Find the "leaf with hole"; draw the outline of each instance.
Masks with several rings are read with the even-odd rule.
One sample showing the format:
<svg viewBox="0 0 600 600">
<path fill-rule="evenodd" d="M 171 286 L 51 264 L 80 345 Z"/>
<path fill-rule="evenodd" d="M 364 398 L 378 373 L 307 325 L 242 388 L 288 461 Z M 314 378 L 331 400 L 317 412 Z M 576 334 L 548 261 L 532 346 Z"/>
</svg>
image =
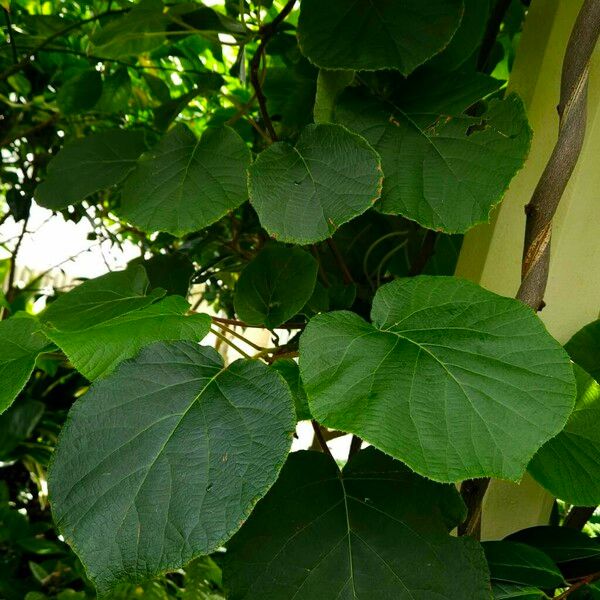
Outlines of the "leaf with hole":
<svg viewBox="0 0 600 600">
<path fill-rule="evenodd" d="M 300 340 L 300 368 L 312 415 L 325 426 L 355 434 L 431 479 L 450 482 L 471 478 L 492 476 L 518 481 L 538 448 L 562 429 L 572 409 L 575 397 L 575 385 L 571 364 L 564 350 L 548 333 L 532 310 L 517 300 L 501 297 L 463 279 L 422 276 L 398 280 L 380 287 L 374 298 L 370 324 L 354 313 L 341 311 L 319 315 L 311 319 Z"/>
<path fill-rule="evenodd" d="M 275 481 L 288 452 L 295 422 L 291 394 L 279 376 L 260 361 L 237 361 L 225 368 L 216 350 L 189 342 L 160 343 L 145 347 L 136 359 L 124 363 L 110 376 L 92 385 L 91 390 L 74 404 L 59 441 L 49 472 L 49 493 L 55 521 L 66 541 L 74 548 L 101 595 L 106 595 L 119 581 L 148 579 L 168 570 L 180 569 L 195 557 L 215 551 L 240 527 L 258 500 Z"/>
<path fill-rule="evenodd" d="M 321 124 L 306 126 L 294 146 L 284 142 L 275 143 L 260 154 L 249 170 L 250 201 L 258 214 L 262 226 L 278 241 L 306 244 L 326 239 L 342 224 L 363 213 L 379 198 L 382 178 L 379 156 L 364 139 L 339 125 Z"/>
</svg>

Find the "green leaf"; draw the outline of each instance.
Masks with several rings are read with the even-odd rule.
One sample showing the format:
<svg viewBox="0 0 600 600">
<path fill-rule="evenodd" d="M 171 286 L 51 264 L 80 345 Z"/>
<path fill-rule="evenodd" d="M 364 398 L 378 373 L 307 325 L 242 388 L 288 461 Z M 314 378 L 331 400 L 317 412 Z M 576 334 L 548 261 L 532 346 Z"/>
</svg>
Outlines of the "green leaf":
<svg viewBox="0 0 600 600">
<path fill-rule="evenodd" d="M 60 296 L 41 313 L 39 317 L 43 324 L 62 331 L 78 331 L 92 327 L 133 311 L 147 307 L 165 294 L 164 290 L 156 289 L 147 295 L 149 284 L 146 272 L 142 266 L 137 265 L 124 271 L 112 272 L 97 278 L 86 281 L 69 292 Z"/>
<path fill-rule="evenodd" d="M 161 343 L 145 347 L 135 360 L 123 363 L 111 376 L 94 384 L 89 392 L 73 405 L 50 467 L 49 489 L 55 522 L 67 542 L 74 548 L 102 596 L 120 581 L 149 578 L 163 572 L 180 568 L 196 557 L 215 551 L 239 528 L 261 496 L 272 486 L 289 450 L 295 421 L 290 393 L 278 375 L 259 361 L 237 361 L 225 368 L 216 350 L 189 342 Z"/>
<path fill-rule="evenodd" d="M 58 91 L 56 97 L 57 104 L 61 112 L 65 115 L 69 115 L 76 114 L 88 111 L 96 104 L 100 97 L 102 92 L 102 79 L 100 73 L 94 69 L 88 69 L 77 73 L 65 81 Z"/>
<path fill-rule="evenodd" d="M 597 538 L 591 538 L 582 532 L 574 529 L 554 526 L 536 526 L 515 533 L 508 536 L 508 540 L 534 546 L 548 555 L 560 569 L 566 579 L 570 579 L 585 576 L 600 571 L 600 545 Z"/>
<path fill-rule="evenodd" d="M 10 457 L 10 453 L 17 447 L 19 443 L 27 439 L 32 433 L 44 412 L 45 407 L 43 403 L 36 400 L 27 399 L 27 400 L 16 402 L 5 412 L 0 417 L 0 460 L 6 462 Z"/>
<path fill-rule="evenodd" d="M 352 83 L 355 75 L 355 71 L 349 71 L 329 70 L 321 69 L 318 74 L 317 87 L 314 108 L 314 117 L 315 123 L 325 123 L 334 121 L 333 115 L 336 101 L 341 92 Z"/>
<path fill-rule="evenodd" d="M 146 148 L 143 132 L 114 129 L 92 134 L 84 138 L 78 139 L 66 144 L 50 162 L 48 166 L 46 178 L 35 190 L 35 201 L 42 206 L 54 210 L 60 210 L 70 205 L 79 203 L 92 194 L 120 183 L 135 166 L 138 158 Z"/>
<path fill-rule="evenodd" d="M 119 67 L 115 72 L 107 76 L 104 80 L 102 94 L 98 103 L 95 107 L 95 110 L 108 113 L 117 113 L 126 111 L 131 99 L 132 91 L 132 84 L 126 67 Z"/>
<path fill-rule="evenodd" d="M 562 429 L 573 407 L 575 389 L 572 367 L 563 349 L 548 333 L 532 310 L 517 300 L 501 297 L 463 279 L 422 276 L 397 280 L 378 288 L 371 311 L 372 325 L 351 312 L 335 312 L 316 316 L 310 321 L 300 340 L 300 368 L 313 417 L 326 426 L 355 434 L 431 479 L 448 482 L 488 476 L 518 481 L 536 450 Z"/>
<path fill-rule="evenodd" d="M 185 316 L 191 305 L 184 299 L 178 296 L 170 296 L 142 309 L 119 316 L 95 326 L 76 331 L 56 331 L 51 329 L 47 330 L 47 336 L 63 350 L 75 368 L 87 378 L 93 380 L 107 375 L 121 362 L 136 355 L 145 346 L 154 342 L 179 340 L 200 341 L 210 332 L 211 318 L 204 314 L 196 314 Z"/>
<path fill-rule="evenodd" d="M 339 125 L 321 124 L 304 127 L 295 147 L 285 142 L 275 143 L 260 154 L 249 170 L 250 200 L 258 215 L 262 225 L 272 236 L 280 241 L 306 244 L 326 239 L 342 224 L 363 213 L 380 197 L 382 174 L 378 155 L 364 139 Z"/>
<path fill-rule="evenodd" d="M 153 256 L 147 260 L 140 258 L 135 259 L 128 264 L 131 265 L 142 265 L 146 272 L 150 283 L 151 288 L 163 288 L 168 294 L 186 297 L 188 293 L 191 279 L 194 273 L 194 266 L 187 256 L 181 253 L 177 252 L 172 254 L 158 254 Z"/>
<path fill-rule="evenodd" d="M 35 318 L 19 314 L 16 316 L 0 322 L 0 380 L 2 384 L 0 388 L 0 414 L 9 407 L 24 387 L 34 370 L 36 358 L 50 342 L 41 331 L 41 326 Z"/>
<path fill-rule="evenodd" d="M 600 385 L 583 370 L 575 365 L 575 371 L 578 393 L 575 407 L 564 429 L 540 449 L 529 465 L 528 470 L 538 482 L 555 496 L 568 503 L 581 506 L 592 506 L 600 504 Z"/>
<path fill-rule="evenodd" d="M 272 367 L 279 372 L 286 381 L 290 389 L 294 402 L 296 413 L 296 417 L 297 421 L 308 420 L 312 418 L 310 412 L 308 401 L 300 375 L 298 364 L 292 359 L 279 359 L 272 363 Z"/>
<path fill-rule="evenodd" d="M 251 325 L 261 325 L 272 330 L 297 314 L 311 297 L 316 283 L 318 266 L 312 255 L 297 247 L 288 247 L 278 244 L 269 244 L 244 268 L 236 285 L 234 301 L 235 311 L 241 320 Z"/>
<path fill-rule="evenodd" d="M 555 563 L 542 551 L 528 545 L 509 541 L 492 541 L 483 543 L 483 547 L 490 570 L 492 580 L 527 586 L 550 589 L 565 585 L 564 578 Z"/>
<path fill-rule="evenodd" d="M 480 600 L 489 598 L 489 579 L 481 547 L 473 539 L 451 537 L 447 531 L 464 518 L 464 505 L 455 489 L 420 478 L 403 465 L 369 447 L 355 456 L 340 473 L 335 463 L 324 454 L 304 451 L 291 454 L 277 482 L 229 544 L 224 559 L 224 582 L 232 600 L 330 600 L 334 598 L 447 599 L 469 598 Z"/>
<path fill-rule="evenodd" d="M 217 221 L 230 211 L 238 207 L 247 199 L 246 170 L 250 162 L 250 152 L 241 138 L 235 131 L 228 127 L 206 129 L 199 141 L 185 125 L 176 125 L 155 148 L 142 156 L 135 171 L 126 179 L 122 192 L 122 203 L 119 212 L 123 217 L 144 231 L 165 231 L 177 236 L 206 227 Z"/>
<path fill-rule="evenodd" d="M 596 381 L 600 382 L 600 319 L 585 326 L 570 339 L 565 346 L 565 348 L 571 357 L 573 361 L 590 374 Z"/>
<path fill-rule="evenodd" d="M 539 589 L 527 586 L 521 586 L 508 583 L 493 582 L 492 587 L 492 591 L 494 600 L 539 600 L 548 599 L 547 595 Z"/>
<path fill-rule="evenodd" d="M 298 26 L 299 44 L 304 55 L 320 68 L 337 69 L 374 70 L 391 68 L 407 75 L 440 51 L 448 44 L 458 28 L 464 7 L 462 0 L 405 0 L 401 2 L 390 2 L 386 0 L 350 0 L 329 0 L 325 3 L 320 0 L 302 0 Z"/>
<path fill-rule="evenodd" d="M 163 6 L 161 0 L 142 0 L 137 4 L 127 14 L 110 22 L 99 30 L 92 38 L 92 53 L 103 58 L 112 59 L 118 59 L 151 51 L 162 45 L 166 39 L 164 33 L 169 23 L 169 19 L 163 13 Z"/>
<path fill-rule="evenodd" d="M 522 166 L 528 153 L 531 135 L 522 103 L 515 94 L 503 100 L 493 100 L 484 114 L 477 117 L 458 112 L 431 114 L 426 102 L 414 107 L 410 113 L 375 99 L 348 93 L 344 95 L 335 113 L 335 120 L 346 125 L 365 137 L 382 157 L 382 165 L 385 176 L 379 209 L 385 213 L 402 215 L 426 227 L 451 233 L 464 232 L 476 224 L 488 221 L 492 210 L 501 200 L 512 178 Z M 464 110 L 465 97 L 462 92 L 451 105 L 448 97 L 445 101 L 446 107 Z"/>
</svg>

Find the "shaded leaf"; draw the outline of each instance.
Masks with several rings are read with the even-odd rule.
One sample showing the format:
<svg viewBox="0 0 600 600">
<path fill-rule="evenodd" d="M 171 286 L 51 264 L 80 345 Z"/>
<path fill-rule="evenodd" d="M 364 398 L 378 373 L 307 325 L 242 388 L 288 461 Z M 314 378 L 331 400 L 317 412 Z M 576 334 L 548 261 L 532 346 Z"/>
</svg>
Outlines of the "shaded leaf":
<svg viewBox="0 0 600 600">
<path fill-rule="evenodd" d="M 555 496 L 568 503 L 580 506 L 592 506 L 600 504 L 600 385 L 583 370 L 575 365 L 575 371 L 578 393 L 575 407 L 564 429 L 541 448 L 530 463 L 528 469 L 535 479 Z"/>
<path fill-rule="evenodd" d="M 316 260 L 307 252 L 297 247 L 288 247 L 277 244 L 269 244 L 244 268 L 236 285 L 234 301 L 235 311 L 241 320 L 251 325 L 263 325 L 270 330 L 285 322 L 298 313 L 310 298 L 315 286 L 318 268 Z"/>
<path fill-rule="evenodd" d="M 551 589 L 565 585 L 564 579 L 559 569 L 547 554 L 531 546 L 515 542 L 503 541 L 489 541 L 482 544 L 490 570 L 492 580 L 546 589 Z"/>
<path fill-rule="evenodd" d="M 60 438 L 49 473 L 50 497 L 56 524 L 68 543 L 75 549 L 102 596 L 120 580 L 141 580 L 185 565 L 193 558 L 214 551 L 240 527 L 257 501 L 274 482 L 288 452 L 294 427 L 293 408 L 289 391 L 277 374 L 258 361 L 238 361 L 225 368 L 216 350 L 189 342 L 157 343 L 145 348 L 135 360 L 123 363 L 113 375 L 94 384 L 89 392 L 74 404 Z"/>
<path fill-rule="evenodd" d="M 494 600 L 510 600 L 514 599 L 519 600 L 541 600 L 549 598 L 544 592 L 539 589 L 527 586 L 521 586 L 508 583 L 497 582 L 493 582 L 492 587 L 492 591 Z"/>
<path fill-rule="evenodd" d="M 427 477 L 444 482 L 487 476 L 518 480 L 538 447 L 562 429 L 573 407 L 575 388 L 570 361 L 558 343 L 548 334 L 538 317 L 521 302 L 494 294 L 470 282 L 456 278 L 423 276 L 409 279 L 400 279 L 378 288 L 371 311 L 372 325 L 351 312 L 336 312 L 315 316 L 309 323 L 300 340 L 300 368 L 313 417 L 328 427 L 354 433 Z"/>
<path fill-rule="evenodd" d="M 101 132 L 67 143 L 49 163 L 46 178 L 35 190 L 35 201 L 42 206 L 54 210 L 59 210 L 80 202 L 93 193 L 120 183 L 135 166 L 138 158 L 146 148 L 143 132 L 114 129 Z"/>
<path fill-rule="evenodd" d="M 439 52 L 448 44 L 458 28 L 463 10 L 463 0 L 405 0 L 401 2 L 390 2 L 386 0 L 371 0 L 367 2 L 360 0 L 330 0 L 324 4 L 321 0 L 302 0 L 298 26 L 299 43 L 302 51 L 313 63 L 322 68 L 368 70 L 392 68 L 406 75 Z"/>
<path fill-rule="evenodd" d="M 94 69 L 88 69 L 77 73 L 65 81 L 59 89 L 57 93 L 56 100 L 58 107 L 63 114 L 68 115 L 84 112 L 92 108 L 100 98 L 102 91 L 102 79 L 100 73 Z"/>
<path fill-rule="evenodd" d="M 19 443 L 25 440 L 30 436 L 44 412 L 44 404 L 36 400 L 27 399 L 13 404 L 9 409 L 0 416 L 0 460 L 5 461 L 9 458 L 10 453 L 17 447 Z"/>
<path fill-rule="evenodd" d="M 565 346 L 565 348 L 571 357 L 573 361 L 590 374 L 596 381 L 600 382 L 600 319 L 585 326 L 570 339 Z"/>
<path fill-rule="evenodd" d="M 333 122 L 334 108 L 338 95 L 353 82 L 355 71 L 346 71 L 321 69 L 318 74 L 316 95 L 314 107 L 314 117 L 315 123 L 322 123 Z"/>
<path fill-rule="evenodd" d="M 128 264 L 131 265 L 142 265 L 146 272 L 150 283 L 150 288 L 162 288 L 170 295 L 177 295 L 186 297 L 188 293 L 191 279 L 194 273 L 194 265 L 185 254 L 178 252 L 170 254 L 157 254 L 146 260 L 139 258 L 135 259 Z"/>
<path fill-rule="evenodd" d="M 342 224 L 366 211 L 379 198 L 382 175 L 378 155 L 363 138 L 338 125 L 321 124 L 307 126 L 302 132 L 295 147 L 282 141 L 274 144 L 260 154 L 249 170 L 250 201 L 257 212 L 262 225 L 273 237 L 281 241 L 305 244 L 325 239 Z"/>
<path fill-rule="evenodd" d="M 280 359 L 272 362 L 272 367 L 279 372 L 286 381 L 290 389 L 294 402 L 296 413 L 296 417 L 297 421 L 308 420 L 312 419 L 308 404 L 308 400 L 301 379 L 298 364 L 292 359 Z"/>
<path fill-rule="evenodd" d="M 203 228 L 217 221 L 230 211 L 236 208 L 247 199 L 246 170 L 250 162 L 250 152 L 241 138 L 235 131 L 227 127 L 206 129 L 199 141 L 185 125 L 176 125 L 155 148 L 142 156 L 136 169 L 126 180 L 122 192 L 120 215 L 144 231 L 165 231 L 177 236 Z"/>
<path fill-rule="evenodd" d="M 385 213 L 402 215 L 428 228 L 454 233 L 466 231 L 475 224 L 488 221 L 493 207 L 500 202 L 513 176 L 522 166 L 528 153 L 531 135 L 522 103 L 515 94 L 503 100 L 493 100 L 482 116 L 476 117 L 458 113 L 428 114 L 426 104 L 414 109 L 420 112 L 410 113 L 372 98 L 361 97 L 353 93 L 344 95 L 335 113 L 336 121 L 346 125 L 365 137 L 382 157 L 382 165 L 385 176 L 379 209 Z M 465 103 L 461 93 L 452 109 Z"/>
<path fill-rule="evenodd" d="M 86 281 L 65 294 L 60 296 L 45 309 L 39 316 L 41 323 L 62 331 L 79 331 L 99 324 L 125 314 L 148 306 L 165 294 L 165 290 L 157 289 L 148 294 L 149 283 L 144 267 L 137 265 L 124 271 L 112 272 L 97 278 Z"/>
<path fill-rule="evenodd" d="M 50 342 L 41 331 L 41 326 L 37 320 L 28 316 L 18 314 L 16 316 L 0 322 L 0 379 L 3 383 L 0 387 L 0 413 L 4 412 L 12 403 L 28 381 L 34 369 L 37 357 Z"/>
<path fill-rule="evenodd" d="M 121 315 L 95 326 L 76 331 L 65 331 L 47 330 L 47 336 L 63 350 L 75 368 L 87 378 L 91 380 L 106 376 L 121 362 L 136 355 L 143 347 L 154 342 L 179 340 L 200 341 L 210 332 L 211 318 L 204 314 L 185 315 L 191 306 L 186 300 L 178 296 L 169 296 L 147 307 Z"/>
<path fill-rule="evenodd" d="M 335 462 L 320 452 L 299 452 L 291 454 L 277 482 L 228 546 L 224 559 L 224 582 L 232 600 L 330 600 L 334 598 L 357 598 L 368 600 L 373 598 L 458 599 L 485 600 L 490 596 L 487 570 L 480 546 L 472 539 L 451 537 L 447 532 L 464 517 L 464 505 L 455 489 L 420 478 L 404 466 L 372 448 L 368 448 L 355 456 L 340 473 Z"/>
</svg>

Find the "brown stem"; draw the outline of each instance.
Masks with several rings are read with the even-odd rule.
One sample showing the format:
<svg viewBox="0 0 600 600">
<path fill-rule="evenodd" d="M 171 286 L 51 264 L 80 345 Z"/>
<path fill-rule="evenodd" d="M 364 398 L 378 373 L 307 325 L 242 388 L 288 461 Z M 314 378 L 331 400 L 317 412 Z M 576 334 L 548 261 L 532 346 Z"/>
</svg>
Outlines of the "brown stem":
<svg viewBox="0 0 600 600">
<path fill-rule="evenodd" d="M 537 311 L 541 310 L 549 272 L 552 220 L 578 159 L 584 141 L 586 125 L 588 69 L 589 61 L 600 33 L 600 2 L 596 0 L 585 0 L 574 25 L 567 46 L 563 63 L 559 106 L 558 111 L 560 120 L 558 138 L 551 156 L 526 209 L 527 216 L 522 268 L 522 279 L 517 298 Z M 475 533 L 480 529 L 481 505 L 490 479 L 463 482 L 461 491 L 468 508 L 467 520 L 461 525 L 461 531 Z"/>
<path fill-rule="evenodd" d="M 600 579 L 600 572 L 597 572 L 583 578 L 572 585 L 566 590 L 553 600 L 563 600 L 581 588 L 599 579 Z"/>
<path fill-rule="evenodd" d="M 346 264 L 344 259 L 335 242 L 332 238 L 328 238 L 327 243 L 342 273 L 343 279 L 346 285 L 354 283 L 354 280 Z"/>
<path fill-rule="evenodd" d="M 251 325 L 239 320 L 212 316 L 212 320 L 216 323 L 220 323 L 225 325 L 229 325 L 238 326 L 246 328 L 258 328 L 265 329 L 265 327 L 257 325 Z M 304 329 L 305 325 L 304 323 L 285 323 L 278 326 L 277 329 Z"/>
<path fill-rule="evenodd" d="M 348 455 L 348 460 L 349 460 L 361 450 L 362 443 L 362 439 L 358 436 L 354 435 L 352 437 Z"/>
<path fill-rule="evenodd" d="M 563 525 L 565 527 L 580 530 L 582 529 L 593 515 L 597 507 L 594 506 L 590 507 L 574 506 L 569 512 L 565 518 Z"/>
<path fill-rule="evenodd" d="M 297 0 L 289 0 L 283 9 L 273 20 L 262 27 L 259 34 L 261 40 L 255 53 L 250 63 L 250 78 L 258 102 L 261 115 L 268 133 L 272 141 L 277 141 L 278 138 L 267 108 L 267 100 L 262 89 L 260 71 L 260 67 L 267 45 L 276 32 L 279 25 L 282 23 L 292 10 Z"/>
<path fill-rule="evenodd" d="M 314 420 L 310 420 L 315 434 L 315 436 L 318 441 L 322 451 L 334 462 L 336 462 L 329 448 L 321 430 L 321 428 L 318 422 Z"/>
</svg>

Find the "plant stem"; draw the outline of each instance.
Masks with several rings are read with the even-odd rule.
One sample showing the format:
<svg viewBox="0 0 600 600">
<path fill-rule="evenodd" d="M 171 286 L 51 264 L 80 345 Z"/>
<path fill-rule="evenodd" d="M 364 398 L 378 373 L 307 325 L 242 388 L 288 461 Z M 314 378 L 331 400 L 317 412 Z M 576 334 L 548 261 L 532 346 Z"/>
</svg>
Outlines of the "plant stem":
<svg viewBox="0 0 600 600">
<path fill-rule="evenodd" d="M 234 343 L 230 340 L 227 337 L 217 330 L 211 328 L 211 332 L 220 340 L 229 346 L 236 351 L 245 358 L 250 359 L 253 358 L 245 352 Z"/>
<path fill-rule="evenodd" d="M 589 507 L 575 506 L 569 512 L 565 518 L 563 526 L 568 528 L 580 530 L 582 529 L 593 515 L 597 507 L 593 506 Z"/>
<path fill-rule="evenodd" d="M 583 578 L 572 585 L 566 590 L 553 600 L 563 600 L 581 588 L 599 579 L 600 579 L 600 572 L 597 572 Z"/>
<path fill-rule="evenodd" d="M 336 462 L 329 448 L 321 430 L 319 423 L 313 419 L 311 422 L 316 438 L 323 452 L 334 462 Z"/>
<path fill-rule="evenodd" d="M 224 331 L 237 338 L 253 348 L 261 353 L 269 349 L 267 349 L 256 344 L 239 333 L 234 330 L 227 327 L 223 324 L 217 321 L 213 323 Z"/>
<path fill-rule="evenodd" d="M 213 316 L 212 319 L 215 324 L 221 323 L 227 325 L 239 326 L 245 328 L 256 328 L 267 329 L 263 326 L 259 325 L 251 325 L 239 320 L 219 317 Z M 277 329 L 303 329 L 306 325 L 303 323 L 285 323 L 278 326 Z"/>
</svg>

